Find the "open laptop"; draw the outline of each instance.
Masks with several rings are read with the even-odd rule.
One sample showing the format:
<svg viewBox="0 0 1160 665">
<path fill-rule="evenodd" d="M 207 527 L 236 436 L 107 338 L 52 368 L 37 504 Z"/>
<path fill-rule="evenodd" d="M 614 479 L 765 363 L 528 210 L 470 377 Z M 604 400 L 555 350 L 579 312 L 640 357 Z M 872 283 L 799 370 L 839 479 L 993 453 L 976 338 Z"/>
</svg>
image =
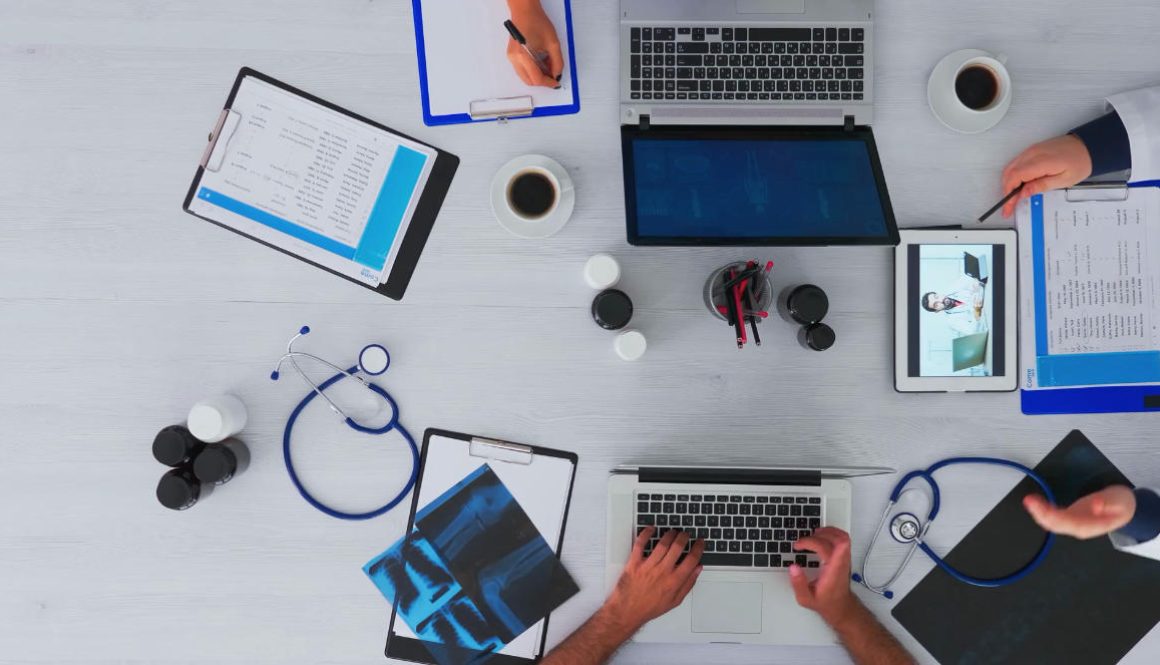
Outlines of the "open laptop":
<svg viewBox="0 0 1160 665">
<path fill-rule="evenodd" d="M 978 257 L 964 251 L 963 255 L 964 267 L 963 269 L 965 274 L 979 281 L 983 281 L 989 278 L 989 272 L 986 256 Z"/>
<path fill-rule="evenodd" d="M 898 244 L 897 229 L 872 133 L 873 89 L 873 0 L 620 0 L 621 115 L 628 241 L 638 245 L 781 245 Z"/>
<path fill-rule="evenodd" d="M 893 472 L 885 468 L 725 467 L 625 466 L 615 469 L 609 481 L 606 550 L 606 585 L 610 590 L 621 573 L 639 529 L 652 524 L 660 530 L 678 527 L 706 540 L 702 574 L 692 592 L 680 606 L 645 626 L 633 639 L 644 642 L 787 644 L 833 644 L 836 638 L 814 612 L 798 607 L 788 577 L 788 566 L 795 561 L 810 570 L 820 566 L 814 555 L 792 551 L 792 543 L 820 526 L 835 526 L 849 532 L 851 516 L 851 487 L 848 478 Z"/>
</svg>

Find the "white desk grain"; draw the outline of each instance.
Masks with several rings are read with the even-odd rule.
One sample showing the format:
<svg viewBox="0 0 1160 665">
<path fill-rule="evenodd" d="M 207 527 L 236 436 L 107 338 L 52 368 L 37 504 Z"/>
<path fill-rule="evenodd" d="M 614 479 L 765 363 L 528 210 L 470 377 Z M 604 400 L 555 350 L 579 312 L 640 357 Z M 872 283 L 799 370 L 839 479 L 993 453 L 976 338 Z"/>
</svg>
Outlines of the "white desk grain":
<svg viewBox="0 0 1160 665">
<path fill-rule="evenodd" d="M 562 557 L 584 589 L 554 616 L 554 644 L 601 602 L 605 479 L 609 468 L 623 462 L 876 464 L 905 469 L 960 452 L 1007 455 L 1032 464 L 1072 427 L 1081 427 L 1137 482 L 1160 481 L 1160 457 L 1154 454 L 1156 415 L 1024 418 L 1015 395 L 901 396 L 891 390 L 890 255 L 888 249 L 775 250 L 777 285 L 814 281 L 831 293 L 838 345 L 826 354 L 810 354 L 795 346 L 788 325 L 765 326 L 765 348 L 738 353 L 701 309 L 699 287 L 709 268 L 745 253 L 723 249 L 645 250 L 625 246 L 616 108 L 616 1 L 573 3 L 584 109 L 579 115 L 499 125 L 428 128 L 421 126 L 410 2 L 356 0 L 0 0 L 0 547 L 0 663 L 379 663 L 388 606 L 359 571 L 364 562 L 402 534 L 404 511 L 361 524 L 339 523 L 313 511 L 295 495 L 282 468 L 277 437 L 301 386 L 271 384 L 264 378 L 289 333 L 304 322 L 315 326 L 311 349 L 342 359 L 370 339 L 388 343 L 397 361 L 387 380 L 414 432 L 434 425 L 574 450 L 582 458 Z M 904 226 L 962 223 L 996 199 L 998 170 L 1023 145 L 1066 130 L 1100 111 L 1102 96 L 1157 80 L 1159 7 L 1153 0 L 933 2 L 894 0 L 879 6 L 876 133 L 897 215 Z M 458 154 L 464 160 L 404 303 L 397 304 L 217 229 L 179 211 L 205 137 L 240 66 L 251 66 Z M 163 511 L 151 496 L 161 470 L 148 454 L 151 437 L 206 394 L 237 391 L 251 407 L 254 462 L 248 473 L 186 514 Z M 958 136 L 941 127 L 925 106 L 926 74 L 943 54 L 966 46 L 1006 52 L 1017 90 L 1005 122 L 983 136 Z M 493 171 L 513 155 L 539 151 L 561 160 L 577 181 L 577 213 L 562 234 L 541 243 L 510 238 L 491 218 L 485 193 Z M 642 363 L 615 360 L 609 335 L 590 324 L 580 266 L 596 250 L 620 257 L 651 348 Z M 343 461 L 327 461 L 325 446 L 305 447 L 312 476 L 332 496 L 369 504 L 398 479 L 399 447 L 345 448 Z M 617 663 L 845 663 L 840 649 L 629 646 Z M 1007 489 L 1010 479 L 962 475 L 944 515 L 937 544 L 949 548 Z M 855 556 L 860 559 L 892 478 L 856 483 Z M 1130 659 L 1155 663 L 1160 641 L 1154 633 Z M 866 602 L 896 631 L 885 602 L 870 596 Z M 929 566 L 920 561 L 899 587 L 905 591 Z"/>
</svg>

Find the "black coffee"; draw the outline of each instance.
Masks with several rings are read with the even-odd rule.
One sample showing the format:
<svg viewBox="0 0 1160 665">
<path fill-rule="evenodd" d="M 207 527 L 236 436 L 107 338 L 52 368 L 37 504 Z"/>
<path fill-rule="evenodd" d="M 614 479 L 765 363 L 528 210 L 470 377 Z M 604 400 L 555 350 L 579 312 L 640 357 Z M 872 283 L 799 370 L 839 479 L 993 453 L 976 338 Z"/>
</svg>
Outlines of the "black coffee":
<svg viewBox="0 0 1160 665">
<path fill-rule="evenodd" d="M 537 218 L 544 215 L 552 208 L 556 201 L 557 195 L 556 189 L 551 179 L 541 173 L 533 171 L 519 173 L 511 182 L 508 192 L 508 200 L 515 212 L 526 218 Z"/>
<path fill-rule="evenodd" d="M 973 110 L 983 109 L 993 103 L 999 91 L 999 83 L 994 73 L 987 67 L 980 65 L 972 65 L 959 73 L 955 82 L 955 91 L 958 98 L 964 105 Z"/>
</svg>

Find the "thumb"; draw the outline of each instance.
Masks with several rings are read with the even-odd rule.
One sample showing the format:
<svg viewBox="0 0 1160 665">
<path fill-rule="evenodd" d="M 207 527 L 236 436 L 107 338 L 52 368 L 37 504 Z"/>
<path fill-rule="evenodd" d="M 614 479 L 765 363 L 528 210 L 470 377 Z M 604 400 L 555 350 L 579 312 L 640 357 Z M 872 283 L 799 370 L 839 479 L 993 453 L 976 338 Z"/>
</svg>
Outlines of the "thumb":
<svg viewBox="0 0 1160 665">
<path fill-rule="evenodd" d="M 1041 177 L 1025 183 L 1024 187 L 1019 197 L 1022 200 L 1052 190 L 1065 188 L 1075 184 L 1067 174 L 1061 173 Z"/>
<path fill-rule="evenodd" d="M 1025 508 L 1034 520 L 1042 527 L 1047 530 L 1052 530 L 1052 526 L 1054 522 L 1054 510 L 1043 498 L 1036 495 L 1030 495 L 1024 498 L 1023 503 Z"/>
<path fill-rule="evenodd" d="M 796 600 L 800 606 L 807 608 L 812 608 L 814 602 L 814 598 L 809 585 L 809 581 L 801 567 L 796 564 L 789 566 L 789 575 L 791 584 Z"/>
<path fill-rule="evenodd" d="M 564 68 L 564 61 L 560 44 L 555 42 L 548 47 L 548 67 L 551 74 L 557 81 L 561 79 Z"/>
</svg>

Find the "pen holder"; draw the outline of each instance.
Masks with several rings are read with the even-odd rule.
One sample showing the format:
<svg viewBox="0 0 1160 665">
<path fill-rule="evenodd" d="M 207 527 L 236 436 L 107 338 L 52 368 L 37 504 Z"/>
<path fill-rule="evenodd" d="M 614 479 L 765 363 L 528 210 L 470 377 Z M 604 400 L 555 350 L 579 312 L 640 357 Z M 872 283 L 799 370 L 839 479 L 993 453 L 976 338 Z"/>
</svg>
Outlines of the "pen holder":
<svg viewBox="0 0 1160 665">
<path fill-rule="evenodd" d="M 724 307 L 728 312 L 728 306 L 725 294 L 724 284 L 727 280 L 726 276 L 730 269 L 739 272 L 746 269 L 747 261 L 730 263 L 715 270 L 711 273 L 705 283 L 703 291 L 703 298 L 706 306 L 712 316 L 721 321 L 728 321 L 728 317 L 719 308 Z M 754 293 L 758 311 L 768 311 L 773 302 L 773 293 L 772 284 L 769 274 L 765 273 L 758 278 L 758 290 Z M 743 301 L 743 308 L 747 308 Z"/>
</svg>

